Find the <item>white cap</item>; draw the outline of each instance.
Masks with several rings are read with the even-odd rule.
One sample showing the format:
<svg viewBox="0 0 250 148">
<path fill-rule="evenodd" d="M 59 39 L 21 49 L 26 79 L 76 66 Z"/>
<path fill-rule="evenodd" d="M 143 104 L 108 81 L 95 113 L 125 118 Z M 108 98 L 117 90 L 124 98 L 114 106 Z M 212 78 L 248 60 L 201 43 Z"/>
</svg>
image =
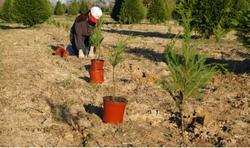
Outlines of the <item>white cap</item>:
<svg viewBox="0 0 250 148">
<path fill-rule="evenodd" d="M 99 19 L 102 15 L 102 11 L 99 7 L 95 6 L 90 9 L 91 15 L 97 19 Z"/>
</svg>

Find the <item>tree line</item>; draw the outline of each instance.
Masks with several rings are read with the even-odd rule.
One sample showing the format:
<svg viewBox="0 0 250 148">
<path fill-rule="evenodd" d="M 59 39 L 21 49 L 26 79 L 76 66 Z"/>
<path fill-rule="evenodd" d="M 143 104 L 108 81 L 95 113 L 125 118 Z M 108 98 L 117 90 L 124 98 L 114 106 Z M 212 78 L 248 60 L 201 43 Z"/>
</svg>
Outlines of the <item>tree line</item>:
<svg viewBox="0 0 250 148">
<path fill-rule="evenodd" d="M 183 26 L 183 21 L 181 17 L 181 12 L 186 11 L 191 11 L 190 23 L 191 31 L 197 31 L 202 37 L 208 38 L 214 35 L 219 41 L 220 37 L 231 29 L 235 29 L 239 31 L 239 33 L 246 36 L 249 44 L 249 36 L 250 4 L 249 0 L 217 0 L 213 1 L 209 0 L 179 0 L 175 1 L 163 0 L 116 0 L 110 14 L 112 18 L 120 23 L 130 24 L 135 23 L 139 23 L 145 19 L 154 24 L 163 23 L 170 19 L 175 19 Z M 54 9 L 48 0 L 6 0 L 3 6 L 1 9 L 0 18 L 7 22 L 15 22 L 30 26 L 34 26 L 36 24 L 40 24 L 47 20 L 52 15 L 62 15 L 66 13 L 69 15 L 75 15 L 79 13 L 84 13 L 88 11 L 91 5 L 87 0 L 74 0 L 68 7 L 59 0 Z"/>
</svg>

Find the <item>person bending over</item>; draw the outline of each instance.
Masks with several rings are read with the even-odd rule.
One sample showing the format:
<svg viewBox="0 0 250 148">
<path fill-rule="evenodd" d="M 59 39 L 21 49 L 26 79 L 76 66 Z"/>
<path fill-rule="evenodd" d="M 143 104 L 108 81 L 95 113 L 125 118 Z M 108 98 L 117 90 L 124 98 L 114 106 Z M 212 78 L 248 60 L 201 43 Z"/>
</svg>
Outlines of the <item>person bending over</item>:
<svg viewBox="0 0 250 148">
<path fill-rule="evenodd" d="M 102 15 L 102 10 L 98 7 L 94 6 L 96 7 L 92 7 L 88 12 L 83 14 L 83 13 L 76 17 L 76 18 L 73 25 L 72 25 L 70 33 L 70 41 L 72 45 L 72 49 L 76 55 L 77 53 L 79 58 L 83 58 L 86 56 L 94 56 L 93 48 L 90 44 L 90 36 L 92 32 L 96 27 L 98 20 Z M 91 49 L 91 53 L 90 51 Z"/>
</svg>

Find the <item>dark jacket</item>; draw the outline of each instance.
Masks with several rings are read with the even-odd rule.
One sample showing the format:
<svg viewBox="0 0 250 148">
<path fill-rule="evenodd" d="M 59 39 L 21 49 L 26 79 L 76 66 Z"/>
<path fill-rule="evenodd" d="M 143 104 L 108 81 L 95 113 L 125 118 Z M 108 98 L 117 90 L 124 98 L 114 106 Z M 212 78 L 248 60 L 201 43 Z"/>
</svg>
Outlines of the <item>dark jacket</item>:
<svg viewBox="0 0 250 148">
<path fill-rule="evenodd" d="M 70 34 L 70 38 L 71 44 L 77 48 L 78 50 L 83 48 L 83 46 L 84 44 L 88 46 L 89 46 L 89 38 L 91 34 L 91 33 L 95 28 L 95 26 L 90 25 L 88 22 L 88 13 L 90 12 L 88 12 L 84 14 L 81 14 L 76 18 L 74 23 L 71 28 Z"/>
</svg>

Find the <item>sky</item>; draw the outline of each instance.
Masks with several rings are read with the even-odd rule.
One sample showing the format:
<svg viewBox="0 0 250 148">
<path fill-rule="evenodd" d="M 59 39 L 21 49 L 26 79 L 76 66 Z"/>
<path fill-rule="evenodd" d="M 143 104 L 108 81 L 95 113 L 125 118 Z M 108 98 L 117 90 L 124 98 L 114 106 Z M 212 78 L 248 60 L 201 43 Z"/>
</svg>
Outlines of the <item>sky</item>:
<svg viewBox="0 0 250 148">
<path fill-rule="evenodd" d="M 90 1 L 94 4 L 96 4 L 101 7 L 110 7 L 111 4 L 112 6 L 112 2 L 116 1 L 114 0 L 87 0 Z M 60 0 L 61 2 L 66 3 L 73 1 L 74 0 Z M 58 0 L 49 0 L 51 1 L 54 6 Z"/>
<path fill-rule="evenodd" d="M 97 1 L 108 2 L 113 0 L 89 0 L 92 1 Z M 71 0 L 60 0 L 62 2 L 64 2 L 62 3 L 73 1 Z M 49 0 L 54 3 L 58 0 Z"/>
<path fill-rule="evenodd" d="M 53 3 L 57 2 L 57 0 L 49 0 Z M 59 0 L 64 3 L 68 0 Z"/>
</svg>

